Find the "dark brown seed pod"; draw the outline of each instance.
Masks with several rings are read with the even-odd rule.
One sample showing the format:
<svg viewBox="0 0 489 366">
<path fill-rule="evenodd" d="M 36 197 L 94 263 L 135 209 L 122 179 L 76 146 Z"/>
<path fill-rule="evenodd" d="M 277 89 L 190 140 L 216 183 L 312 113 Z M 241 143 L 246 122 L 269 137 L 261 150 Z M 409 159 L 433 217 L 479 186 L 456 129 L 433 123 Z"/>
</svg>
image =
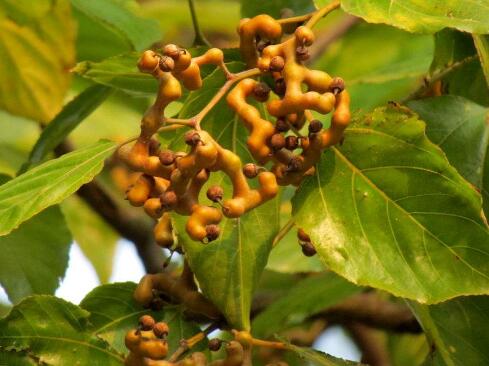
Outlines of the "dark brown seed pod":
<svg viewBox="0 0 489 366">
<path fill-rule="evenodd" d="M 343 79 L 339 77 L 335 77 L 332 81 L 330 86 L 329 89 L 332 93 L 336 95 L 342 92 L 345 88 L 345 84 Z"/>
<path fill-rule="evenodd" d="M 270 61 L 269 70 L 273 72 L 281 72 L 283 69 L 285 65 L 285 60 L 280 56 L 274 56 Z"/>
<path fill-rule="evenodd" d="M 303 166 L 303 162 L 301 158 L 297 156 L 295 156 L 290 159 L 290 160 L 287 167 L 287 171 L 292 172 L 297 172 L 302 170 Z"/>
<path fill-rule="evenodd" d="M 290 135 L 292 136 L 287 136 L 285 140 L 285 148 L 292 151 L 293 150 L 297 149 L 299 145 L 298 139 L 296 136 Z"/>
<path fill-rule="evenodd" d="M 209 242 L 216 240 L 219 236 L 220 234 L 220 230 L 219 226 L 212 224 L 206 226 L 206 238 L 207 238 Z"/>
<path fill-rule="evenodd" d="M 303 242 L 305 243 L 301 243 L 301 246 L 303 254 L 308 257 L 314 256 L 316 254 L 316 250 L 312 244 L 313 243 L 307 242 Z"/>
<path fill-rule="evenodd" d="M 287 121 L 283 118 L 278 118 L 275 125 L 275 130 L 278 132 L 285 132 L 289 131 L 290 127 Z"/>
<path fill-rule="evenodd" d="M 279 78 L 275 80 L 274 91 L 278 96 L 284 96 L 286 92 L 286 84 L 284 79 L 283 78 Z"/>
<path fill-rule="evenodd" d="M 166 166 L 169 165 L 173 164 L 175 160 L 175 154 L 173 151 L 169 150 L 165 150 L 160 152 L 159 157 L 161 164 L 166 165 Z"/>
<path fill-rule="evenodd" d="M 222 342 L 223 341 L 217 338 L 212 338 L 214 339 L 209 340 L 208 345 L 209 350 L 214 352 L 218 351 L 221 348 Z"/>
<path fill-rule="evenodd" d="M 193 130 L 194 131 L 189 131 L 185 133 L 184 138 L 185 143 L 191 146 L 194 146 L 198 144 L 201 140 L 200 136 L 197 131 Z"/>
<path fill-rule="evenodd" d="M 168 44 L 164 46 L 163 50 L 163 54 L 170 57 L 175 60 L 178 59 L 181 53 L 181 50 L 177 45 L 173 44 Z"/>
<path fill-rule="evenodd" d="M 286 146 L 286 140 L 284 136 L 280 133 L 275 133 L 277 134 L 272 135 L 270 139 L 270 147 L 274 150 L 279 150 Z"/>
<path fill-rule="evenodd" d="M 251 179 L 256 177 L 258 174 L 258 168 L 255 164 L 251 163 L 246 163 L 243 168 L 243 172 L 246 177 Z"/>
<path fill-rule="evenodd" d="M 160 58 L 159 63 L 159 68 L 164 72 L 170 72 L 174 69 L 175 65 L 175 63 L 174 59 L 168 56 L 164 56 Z"/>
<path fill-rule="evenodd" d="M 305 232 L 302 228 L 299 228 L 297 232 L 297 236 L 300 241 L 303 242 L 311 242 L 310 236 L 306 233 Z"/>
<path fill-rule="evenodd" d="M 321 131 L 323 127 L 323 123 L 318 120 L 313 120 L 309 123 L 308 130 L 309 128 L 309 133 L 317 133 Z"/>
<path fill-rule="evenodd" d="M 166 191 L 160 196 L 161 206 L 162 204 L 162 209 L 166 211 L 171 210 L 176 206 L 178 202 L 178 198 L 175 192 L 173 191 Z"/>
<path fill-rule="evenodd" d="M 153 329 L 155 322 L 154 318 L 149 315 L 144 315 L 139 318 L 139 325 L 142 330 L 147 331 Z"/>
<path fill-rule="evenodd" d="M 297 60 L 302 61 L 306 61 L 308 58 L 309 60 L 310 55 L 307 47 L 303 46 L 300 46 L 296 48 L 296 56 Z"/>
<path fill-rule="evenodd" d="M 266 83 L 261 82 L 256 84 L 253 90 L 253 95 L 257 101 L 264 102 L 268 100 L 271 89 L 270 88 Z"/>
<path fill-rule="evenodd" d="M 222 187 L 217 185 L 213 185 L 215 186 L 211 186 L 207 191 L 207 196 L 211 201 L 215 202 L 219 202 L 222 200 L 224 193 L 224 191 Z"/>
<path fill-rule="evenodd" d="M 165 338 L 169 333 L 169 328 L 166 322 L 159 322 L 154 325 L 153 330 L 154 334 L 159 338 Z"/>
</svg>

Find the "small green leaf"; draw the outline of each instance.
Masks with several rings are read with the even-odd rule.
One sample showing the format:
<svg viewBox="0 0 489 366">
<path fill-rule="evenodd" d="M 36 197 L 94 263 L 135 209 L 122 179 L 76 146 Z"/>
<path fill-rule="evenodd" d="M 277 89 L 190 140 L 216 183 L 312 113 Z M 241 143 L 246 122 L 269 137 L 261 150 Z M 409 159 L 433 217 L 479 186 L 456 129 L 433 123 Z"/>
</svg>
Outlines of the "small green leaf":
<svg viewBox="0 0 489 366">
<path fill-rule="evenodd" d="M 149 95 L 154 96 L 157 90 L 157 81 L 150 75 L 142 73 L 137 69 L 137 62 L 141 54 L 135 52 L 121 55 L 120 55 L 103 60 L 99 62 L 85 61 L 78 64 L 73 70 L 77 74 L 101 84 L 122 90 L 128 93 L 138 95 Z"/>
<path fill-rule="evenodd" d="M 112 273 L 113 265 L 113 260 L 119 235 L 104 221 L 102 217 L 83 201 L 74 194 L 62 202 L 61 206 L 69 228 L 73 235 L 74 239 L 93 266 L 101 283 L 107 283 Z"/>
<path fill-rule="evenodd" d="M 449 164 L 443 152 L 425 137 L 425 124 L 406 108 L 390 107 L 377 109 L 371 114 L 356 119 L 346 131 L 344 145 L 327 150 L 317 168 L 316 174 L 303 183 L 293 201 L 294 212 L 297 225 L 309 233 L 321 258 L 329 268 L 355 283 L 379 288 L 399 296 L 410 298 L 425 303 L 435 303 L 462 295 L 489 293 L 489 265 L 487 261 L 489 238 L 489 232 L 481 214 L 481 197 Z"/>
<path fill-rule="evenodd" d="M 463 365 L 484 365 L 489 364 L 489 355 L 487 351 L 487 340 L 489 336 L 489 321 L 487 317 L 489 310 L 489 296 L 474 296 L 470 297 L 463 297 L 440 304 L 429 306 L 408 302 L 426 333 L 431 346 L 432 353 L 428 354 L 426 365 L 454 366 Z"/>
<path fill-rule="evenodd" d="M 64 107 L 62 111 L 58 114 L 42 132 L 36 143 L 32 149 L 28 160 L 23 167 L 20 173 L 24 172 L 34 165 L 39 163 L 57 146 L 89 115 L 108 97 L 112 89 L 101 85 L 95 85 L 88 88 L 76 97 Z"/>
<path fill-rule="evenodd" d="M 489 14 L 486 1 L 482 0 L 474 0 L 470 2 L 470 6 L 465 0 L 407 0 L 399 1 L 393 0 L 389 1 L 385 0 L 341 0 L 343 10 L 352 14 L 363 18 L 370 23 L 385 23 L 391 25 L 413 32 L 434 33 L 444 28 L 448 27 L 471 33 L 489 33 Z M 314 0 L 318 6 L 323 6 L 330 2 L 329 0 Z"/>
<path fill-rule="evenodd" d="M 89 318 L 91 334 L 108 342 L 114 349 L 123 354 L 128 352 L 124 344 L 124 336 L 130 329 L 134 329 L 137 325 L 140 317 L 145 314 L 149 314 L 153 316 L 156 321 L 164 321 L 168 323 L 170 330 L 168 341 L 170 351 L 174 351 L 178 348 L 180 340 L 189 338 L 201 331 L 198 326 L 187 321 L 183 320 L 183 309 L 175 305 L 166 305 L 162 311 L 154 312 L 143 308 L 132 298 L 136 287 L 135 283 L 127 282 L 125 283 L 117 283 L 100 286 L 96 288 L 86 296 L 80 304 L 83 309 L 88 310 L 91 314 Z"/>
<path fill-rule="evenodd" d="M 308 364 L 306 365 L 315 366 L 362 366 L 362 364 L 357 362 L 350 361 L 334 357 L 319 351 L 308 348 L 297 347 L 297 346 L 288 343 L 288 349 L 296 354 Z"/>
<path fill-rule="evenodd" d="M 63 300 L 47 295 L 37 295 L 26 299 L 12 309 L 8 316 L 0 321 L 0 353 L 4 353 L 11 348 L 20 351 L 25 350 L 45 364 L 55 366 L 77 365 L 84 366 L 122 366 L 124 362 L 123 357 L 109 346 L 105 341 L 92 335 L 88 331 L 90 324 L 89 319 L 90 313 L 77 306 Z"/>
<path fill-rule="evenodd" d="M 293 16 L 305 14 L 314 11 L 314 5 L 312 0 L 281 0 L 267 1 L 265 2 L 257 0 L 241 0 L 241 14 L 243 18 L 248 17 L 252 17 L 261 14 L 267 14 L 273 17 L 280 18 L 282 8 L 283 9 L 291 9 L 293 12 Z"/>
<path fill-rule="evenodd" d="M 133 47 L 133 49 L 139 51 L 150 46 L 161 39 L 161 34 L 157 22 L 151 19 L 145 19 L 137 15 L 138 9 L 137 1 L 129 0 L 122 1 L 116 0 L 71 0 L 72 5 L 78 10 L 90 18 L 111 30 L 116 32 L 126 39 Z"/>
<path fill-rule="evenodd" d="M 290 327 L 301 323 L 310 316 L 311 316 L 330 306 L 334 305 L 348 297 L 360 291 L 361 289 L 340 277 L 330 272 L 315 275 L 298 282 L 288 291 L 286 295 L 281 297 L 270 305 L 253 320 L 252 329 L 255 336 L 265 338 Z"/>
<path fill-rule="evenodd" d="M 419 115 L 422 120 L 426 122 L 426 133 L 428 138 L 445 152 L 449 161 L 465 179 L 480 189 L 482 182 L 482 169 L 489 140 L 489 127 L 487 120 L 489 113 L 488 109 L 461 97 L 447 95 L 434 98 L 428 98 L 410 102 L 406 104 Z"/>
<path fill-rule="evenodd" d="M 71 15 L 71 8 L 68 0 L 62 0 L 54 2 L 47 0 L 41 0 L 34 2 L 27 1 L 5 0 L 0 3 L 0 71 L 0 108 L 4 109 L 13 114 L 19 115 L 42 122 L 47 122 L 52 119 L 61 108 L 65 94 L 68 88 L 70 79 L 69 70 L 75 62 L 75 25 Z"/>
<path fill-rule="evenodd" d="M 279 206 L 280 200 L 276 198 L 266 203 L 237 219 L 225 219 L 220 223 L 221 233 L 219 239 L 206 245 L 191 240 L 185 232 L 186 217 L 176 217 L 176 226 L 183 241 L 186 255 L 205 295 L 215 303 L 226 317 L 231 326 L 241 329 L 249 329 L 250 324 L 249 317 L 252 295 L 265 265 L 272 246 L 272 241 L 279 228 Z M 202 125 L 222 146 L 231 150 L 239 155 L 244 163 L 253 161 L 246 147 L 247 132 L 237 116 L 227 105 L 224 97 L 205 118 Z M 217 69 L 203 81 L 206 88 L 190 93 L 179 117 L 187 118 L 197 114 L 208 102 L 214 93 L 226 82 L 221 70 Z M 232 187 L 227 177 L 222 174 L 213 173 L 208 184 L 219 184 L 223 186 L 226 198 L 232 194 Z M 208 185 L 202 189 L 200 201 L 212 203 L 205 196 Z M 227 66 L 234 72 L 243 66 L 238 63 L 231 63 Z M 180 147 L 182 143 L 182 136 L 173 142 L 172 147 Z"/>
<path fill-rule="evenodd" d="M 25 222 L 19 227 L 8 235 L 0 237 L 0 251 L 2 255 L 0 259 L 0 283 L 7 293 L 11 301 L 16 303 L 28 295 L 37 294 L 52 294 L 58 288 L 60 279 L 64 276 L 68 264 L 69 252 L 72 238 L 63 216 L 58 206 L 52 206 Z"/>
<path fill-rule="evenodd" d="M 48 207 L 60 202 L 73 193 L 82 185 L 92 180 L 95 175 L 99 173 L 103 166 L 104 160 L 112 154 L 116 147 L 115 143 L 108 141 L 101 141 L 88 147 L 66 154 L 59 158 L 48 161 L 13 179 L 0 187 L 0 236 L 7 234 L 34 215 Z"/>
</svg>

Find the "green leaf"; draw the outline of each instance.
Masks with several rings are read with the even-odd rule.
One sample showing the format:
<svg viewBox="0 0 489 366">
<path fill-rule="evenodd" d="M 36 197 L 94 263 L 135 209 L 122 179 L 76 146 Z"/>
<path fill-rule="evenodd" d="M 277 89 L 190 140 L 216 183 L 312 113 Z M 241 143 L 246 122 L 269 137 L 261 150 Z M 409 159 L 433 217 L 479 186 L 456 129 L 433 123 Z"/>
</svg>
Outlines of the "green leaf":
<svg viewBox="0 0 489 366">
<path fill-rule="evenodd" d="M 295 16 L 305 14 L 314 11 L 314 5 L 312 0 L 281 0 L 267 1 L 265 2 L 257 0 L 241 0 L 241 14 L 243 18 L 248 17 L 252 17 L 261 14 L 268 14 L 276 18 L 280 18 L 281 9 L 289 9 L 293 10 Z"/>
<path fill-rule="evenodd" d="M 107 283 L 112 273 L 113 261 L 117 242 L 119 235 L 94 211 L 83 201 L 74 195 L 64 201 L 61 205 L 66 220 L 74 239 L 93 266 L 101 283 Z"/>
<path fill-rule="evenodd" d="M 115 30 L 108 28 L 105 24 L 101 23 L 96 19 L 86 15 L 74 7 L 73 15 L 78 25 L 78 33 L 76 41 L 76 48 L 77 60 L 84 60 L 99 61 L 106 58 L 129 52 L 134 48 L 124 36 Z"/>
<path fill-rule="evenodd" d="M 408 95 L 419 84 L 419 80 L 426 74 L 433 56 L 434 45 L 432 37 L 424 35 L 414 35 L 389 26 L 360 23 L 337 41 L 314 63 L 314 68 L 326 71 L 333 76 L 340 76 L 345 80 L 346 86 L 352 97 L 352 110 L 361 109 L 368 110 L 381 105 L 385 105 L 388 101 L 401 99 Z M 354 58 L 355 63 L 353 68 L 351 62 Z M 373 48 L 377 52 L 372 52 Z"/>
<path fill-rule="evenodd" d="M 489 324 L 487 316 L 489 309 L 489 296 L 473 296 L 471 297 L 463 297 L 439 304 L 430 306 L 421 305 L 414 302 L 408 302 L 421 324 L 428 337 L 433 353 L 428 355 L 426 365 L 444 365 L 448 366 L 469 365 L 485 365 L 489 363 L 489 355 L 487 351 L 487 340 L 489 336 Z"/>
<path fill-rule="evenodd" d="M 252 324 L 253 334 L 260 338 L 265 338 L 288 328 L 299 324 L 309 317 L 331 306 L 360 291 L 361 289 L 340 277 L 330 272 L 315 275 L 298 282 L 294 286 L 290 288 L 286 295 L 281 297 L 270 305 L 254 319 Z"/>
<path fill-rule="evenodd" d="M 434 303 L 462 295 L 489 293 L 489 265 L 487 261 L 489 238 L 487 226 L 481 215 L 481 197 L 449 164 L 443 152 L 425 137 L 425 124 L 406 108 L 392 106 L 376 110 L 371 114 L 355 120 L 346 131 L 344 145 L 327 150 L 317 168 L 316 174 L 303 183 L 293 201 L 294 212 L 297 225 L 309 233 L 321 258 L 329 268 L 355 283 L 383 289 L 396 295 L 413 299 L 423 303 Z"/>
<path fill-rule="evenodd" d="M 392 365 L 399 366 L 421 366 L 429 352 L 429 346 L 425 334 L 397 334 L 389 333 L 387 339 L 387 347 Z"/>
<path fill-rule="evenodd" d="M 288 349 L 296 354 L 305 361 L 306 361 L 308 366 L 362 366 L 362 364 L 357 362 L 350 361 L 334 357 L 319 351 L 314 350 L 309 348 L 302 348 L 288 343 Z"/>
<path fill-rule="evenodd" d="M 108 141 L 101 141 L 88 147 L 66 154 L 59 158 L 48 161 L 13 179 L 0 187 L 0 235 L 5 235 L 36 214 L 46 208 L 60 202 L 73 193 L 82 185 L 90 181 L 102 169 L 104 160 L 112 154 L 116 147 L 115 143 Z"/>
<path fill-rule="evenodd" d="M 481 188 L 481 192 L 483 199 L 483 208 L 486 218 L 489 217 L 489 147 L 488 145 L 488 149 L 486 152 L 486 156 L 483 167 L 482 184 Z"/>
<path fill-rule="evenodd" d="M 426 122 L 426 133 L 428 138 L 445 152 L 449 161 L 465 179 L 480 189 L 482 182 L 482 170 L 489 140 L 489 127 L 487 123 L 488 109 L 461 97 L 447 96 L 434 97 L 410 102 L 406 104 L 419 115 L 422 120 Z"/>
<path fill-rule="evenodd" d="M 37 295 L 26 299 L 12 309 L 8 316 L 0 321 L 0 354 L 10 350 L 25 350 L 45 364 L 56 366 L 76 365 L 107 366 L 116 365 L 120 366 L 124 364 L 122 356 L 114 350 L 103 340 L 92 335 L 87 331 L 90 326 L 89 319 L 90 313 L 77 306 L 63 300 L 47 295 Z"/>
<path fill-rule="evenodd" d="M 63 216 L 58 206 L 54 206 L 45 210 L 24 223 L 8 235 L 0 237 L 0 250 L 3 254 L 0 258 L 0 283 L 7 293 L 11 301 L 16 303 L 28 295 L 37 294 L 52 294 L 58 288 L 60 279 L 64 276 L 68 264 L 70 247 L 72 238 Z"/>
<path fill-rule="evenodd" d="M 125 91 L 125 92 L 136 95 L 149 95 L 154 96 L 157 90 L 157 81 L 150 75 L 142 73 L 137 69 L 137 62 L 141 54 L 135 52 L 121 55 L 120 55 L 103 60 L 99 62 L 85 61 L 78 64 L 73 70 L 77 74 L 101 84 Z"/>
<path fill-rule="evenodd" d="M 489 36 L 485 35 L 475 35 L 474 33 L 473 37 L 476 48 L 479 56 L 486 81 L 489 86 Z"/>
<path fill-rule="evenodd" d="M 342 7 L 345 11 L 357 16 L 361 17 L 370 23 L 385 23 L 391 25 L 413 32 L 434 33 L 446 27 L 452 28 L 471 33 L 489 33 L 489 11 L 487 7 L 487 3 L 483 0 L 477 0 L 471 1 L 469 5 L 465 0 L 434 0 L 430 1 L 418 0 L 389 1 L 385 0 L 341 0 Z M 328 0 L 314 0 L 318 6 L 322 6 L 330 2 Z"/>
<path fill-rule="evenodd" d="M 161 36 L 157 22 L 150 19 L 145 19 L 137 15 L 138 9 L 137 1 L 129 0 L 71 0 L 72 5 L 83 14 L 111 30 L 119 34 L 131 44 L 134 50 L 140 51 L 161 39 Z"/>
<path fill-rule="evenodd" d="M 127 332 L 137 326 L 139 317 L 145 314 L 150 314 L 158 321 L 164 321 L 168 323 L 170 330 L 168 341 L 170 351 L 178 349 L 180 339 L 186 339 L 200 332 L 200 328 L 196 325 L 183 320 L 183 309 L 175 305 L 166 305 L 163 310 L 158 312 L 153 312 L 143 308 L 133 300 L 133 294 L 136 288 L 136 284 L 129 282 L 104 285 L 96 288 L 86 296 L 80 304 L 83 309 L 88 310 L 91 314 L 89 318 L 91 334 L 108 342 L 114 349 L 123 354 L 128 353 L 124 343 L 124 337 Z"/>
<path fill-rule="evenodd" d="M 75 39 L 75 25 L 72 19 L 70 5 L 68 0 L 61 0 L 54 3 L 50 0 L 41 0 L 34 2 L 27 1 L 5 0 L 0 3 L 0 68 L 2 72 L 0 76 L 0 108 L 4 109 L 13 114 L 19 115 L 43 122 L 51 120 L 62 107 L 64 97 L 69 85 L 70 76 L 68 70 L 73 66 L 75 59 L 74 43 Z"/>
<path fill-rule="evenodd" d="M 31 356 L 26 352 L 7 351 L 3 352 L 0 351 L 0 366 L 35 366 L 39 365 L 38 360 L 34 357 Z"/>
<path fill-rule="evenodd" d="M 441 80 L 443 93 L 457 95 L 465 97 L 483 105 L 489 106 L 489 91 L 473 40 L 471 36 L 465 33 L 449 29 L 445 29 L 435 34 L 435 51 L 434 56 L 430 70 L 431 77 L 436 76 L 437 73 L 442 73 L 451 70 Z"/>
<path fill-rule="evenodd" d="M 62 111 L 58 114 L 42 132 L 36 143 L 32 149 L 28 160 L 23 167 L 21 174 L 31 167 L 39 163 L 57 146 L 89 115 L 108 97 L 112 89 L 101 85 L 94 85 L 81 93 L 65 106 Z"/>
<path fill-rule="evenodd" d="M 191 240 L 185 232 L 186 217 L 176 218 L 177 230 L 184 243 L 186 255 L 204 293 L 223 313 L 233 328 L 250 329 L 249 315 L 252 295 L 267 261 L 273 239 L 279 228 L 279 208 L 280 200 L 277 198 L 266 203 L 237 219 L 225 219 L 220 223 L 221 233 L 219 239 L 206 245 Z M 211 134 L 222 146 L 235 152 L 241 157 L 243 164 L 253 161 L 246 146 L 247 131 L 234 112 L 227 105 L 224 97 L 203 121 L 203 128 Z M 204 80 L 204 88 L 189 94 L 188 98 L 182 109 L 180 117 L 187 118 L 196 114 L 207 104 L 214 94 L 226 81 L 220 70 L 216 70 Z M 223 186 L 226 198 L 230 196 L 232 188 L 228 179 L 221 174 L 213 173 L 208 184 L 219 184 Z M 243 65 L 231 62 L 228 66 L 233 71 L 239 70 Z M 201 191 L 200 202 L 210 202 L 205 196 L 207 185 Z M 182 143 L 182 136 L 173 143 L 172 147 L 179 147 Z M 249 179 L 250 184 L 255 183 Z"/>
</svg>

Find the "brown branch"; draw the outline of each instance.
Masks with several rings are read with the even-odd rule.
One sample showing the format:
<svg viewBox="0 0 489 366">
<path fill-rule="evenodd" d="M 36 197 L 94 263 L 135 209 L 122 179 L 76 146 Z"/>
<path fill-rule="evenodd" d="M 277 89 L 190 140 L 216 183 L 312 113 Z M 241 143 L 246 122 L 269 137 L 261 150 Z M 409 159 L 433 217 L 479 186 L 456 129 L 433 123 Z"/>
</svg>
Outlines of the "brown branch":
<svg viewBox="0 0 489 366">
<path fill-rule="evenodd" d="M 385 341 L 379 332 L 362 324 L 353 322 L 344 326 L 350 332 L 351 336 L 362 352 L 361 362 L 373 366 L 391 366 L 389 354 L 386 348 Z"/>
<path fill-rule="evenodd" d="M 314 316 L 313 318 L 323 318 L 332 323 L 344 324 L 354 321 L 376 328 L 383 329 L 396 332 L 419 333 L 423 331 L 409 308 L 405 305 L 387 301 L 374 292 L 368 292 L 357 295 L 351 297 L 339 304 L 329 308 Z"/>
<path fill-rule="evenodd" d="M 328 47 L 340 38 L 361 21 L 361 19 L 351 15 L 346 15 L 341 21 L 334 25 L 317 34 L 316 39 L 313 45 L 309 48 L 310 59 L 308 60 L 308 64 L 312 63 L 316 60 L 325 52 Z"/>
<path fill-rule="evenodd" d="M 133 242 L 147 272 L 150 273 L 156 273 L 161 271 L 165 258 L 161 249 L 155 244 L 153 234 L 151 222 L 143 217 L 137 216 L 120 207 L 117 203 L 95 179 L 79 188 L 77 194 L 88 204 L 115 230 L 123 237 Z M 60 156 L 73 150 L 69 143 L 65 142 L 58 146 L 55 150 L 56 155 Z"/>
</svg>

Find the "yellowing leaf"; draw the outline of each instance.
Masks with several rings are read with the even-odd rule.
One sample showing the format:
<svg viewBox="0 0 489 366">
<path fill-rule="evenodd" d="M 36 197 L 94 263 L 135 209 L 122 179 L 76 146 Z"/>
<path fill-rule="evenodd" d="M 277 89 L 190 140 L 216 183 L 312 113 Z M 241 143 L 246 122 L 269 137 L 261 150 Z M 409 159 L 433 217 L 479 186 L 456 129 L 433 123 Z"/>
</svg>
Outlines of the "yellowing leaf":
<svg viewBox="0 0 489 366">
<path fill-rule="evenodd" d="M 75 57 L 74 45 L 75 37 L 75 29 L 68 0 L 62 0 L 54 2 L 47 0 L 39 0 L 35 2 L 23 0 L 19 1 L 6 0 L 0 3 L 0 71 L 0 108 L 4 109 L 13 114 L 19 115 L 43 122 L 47 122 L 53 118 L 62 107 L 64 97 L 68 87 L 70 78 L 69 69 L 74 65 Z"/>
</svg>

